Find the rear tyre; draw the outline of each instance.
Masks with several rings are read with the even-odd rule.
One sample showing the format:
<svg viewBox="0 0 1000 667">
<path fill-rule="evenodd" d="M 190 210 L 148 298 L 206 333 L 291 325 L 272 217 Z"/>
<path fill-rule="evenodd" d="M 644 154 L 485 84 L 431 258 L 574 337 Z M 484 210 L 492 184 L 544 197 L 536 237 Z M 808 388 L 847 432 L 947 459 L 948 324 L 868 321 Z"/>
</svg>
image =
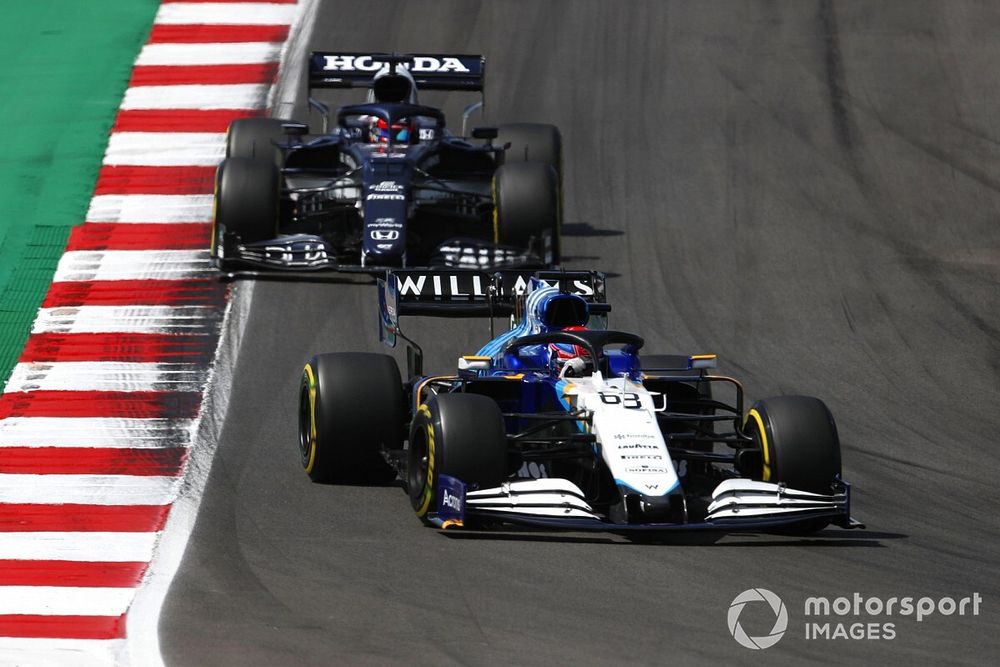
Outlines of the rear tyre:
<svg viewBox="0 0 1000 667">
<path fill-rule="evenodd" d="M 279 168 L 283 163 L 283 153 L 275 144 L 288 140 L 281 125 L 286 122 L 295 122 L 283 119 L 267 118 L 246 118 L 233 121 L 228 128 L 226 144 L 226 158 L 253 158 L 271 161 Z"/>
<path fill-rule="evenodd" d="M 528 123 L 513 123 L 499 126 L 496 143 L 500 145 L 511 144 L 504 154 L 504 164 L 512 164 L 522 162 L 537 162 L 547 164 L 553 168 L 556 176 L 556 190 L 557 212 L 554 224 L 551 229 L 551 242 L 552 264 L 558 264 L 561 260 L 562 196 L 562 149 L 561 134 L 557 127 L 548 124 Z"/>
<path fill-rule="evenodd" d="M 784 484 L 793 489 L 824 494 L 831 494 L 833 481 L 841 474 L 841 458 L 839 438 L 834 419 L 826 405 L 817 398 L 805 396 L 779 396 L 758 401 L 748 412 L 745 429 L 760 450 L 760 471 L 752 477 L 763 481 Z M 795 532 L 812 532 L 823 529 L 829 522 L 823 518 L 795 528 Z"/>
<path fill-rule="evenodd" d="M 227 233 L 235 234 L 243 242 L 256 242 L 274 238 L 277 234 L 280 200 L 280 171 L 272 162 L 248 158 L 230 158 L 223 161 L 217 168 L 214 207 L 214 219 L 211 254 L 222 264 L 225 260 L 225 238 Z"/>
<path fill-rule="evenodd" d="M 501 411 L 495 401 L 482 395 L 462 393 L 436 395 L 419 407 L 411 425 L 407 461 L 407 485 L 411 503 L 418 517 L 426 522 L 430 513 L 437 510 L 436 494 L 440 475 L 445 474 L 457 478 L 471 487 L 486 488 L 499 486 L 506 476 L 506 432 Z"/>
<path fill-rule="evenodd" d="M 382 456 L 382 450 L 402 450 L 405 402 L 399 370 L 394 359 L 386 355 L 365 353 L 332 353 L 315 356 L 304 368 L 299 393 L 299 441 L 300 461 L 305 471 L 313 481 L 355 484 L 383 483 L 393 480 L 395 473 Z"/>
<path fill-rule="evenodd" d="M 551 264 L 558 264 L 558 218 L 559 214 L 558 193 L 555 171 L 547 164 L 536 162 L 523 162 L 501 165 L 495 173 L 493 183 L 494 213 L 494 242 L 525 248 L 529 248 L 533 239 L 539 244 L 547 236 L 552 239 L 551 253 Z"/>
</svg>

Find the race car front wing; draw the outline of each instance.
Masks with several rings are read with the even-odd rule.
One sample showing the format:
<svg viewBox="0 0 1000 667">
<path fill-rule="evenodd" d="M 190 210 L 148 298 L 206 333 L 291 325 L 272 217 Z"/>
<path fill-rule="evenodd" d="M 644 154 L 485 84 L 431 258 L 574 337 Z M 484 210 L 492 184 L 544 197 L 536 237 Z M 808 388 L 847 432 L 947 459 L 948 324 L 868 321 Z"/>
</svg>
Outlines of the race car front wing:
<svg viewBox="0 0 1000 667">
<path fill-rule="evenodd" d="M 821 519 L 844 528 L 861 528 L 865 526 L 850 517 L 850 484 L 837 480 L 832 494 L 819 494 L 790 489 L 784 485 L 737 478 L 725 480 L 715 488 L 705 521 L 688 523 L 612 523 L 596 513 L 586 501 L 583 492 L 569 480 L 554 478 L 509 481 L 496 488 L 469 491 L 461 480 L 441 474 L 438 486 L 438 511 L 430 520 L 441 529 L 465 525 L 470 519 L 519 524 L 557 529 L 614 532 L 651 531 L 675 532 L 692 531 L 761 531 L 788 528 Z"/>
<path fill-rule="evenodd" d="M 334 249 L 323 237 L 307 234 L 296 234 L 254 243 L 229 242 L 224 249 L 226 267 L 222 272 L 223 279 L 264 278 L 324 281 L 323 273 L 358 273 L 379 274 L 396 267 L 378 265 L 377 260 L 359 264 L 339 263 Z M 431 268 L 495 270 L 518 268 L 542 268 L 547 265 L 545 259 L 536 253 L 504 245 L 489 243 L 476 239 L 455 237 L 447 240 L 437 248 L 430 262 Z"/>
</svg>

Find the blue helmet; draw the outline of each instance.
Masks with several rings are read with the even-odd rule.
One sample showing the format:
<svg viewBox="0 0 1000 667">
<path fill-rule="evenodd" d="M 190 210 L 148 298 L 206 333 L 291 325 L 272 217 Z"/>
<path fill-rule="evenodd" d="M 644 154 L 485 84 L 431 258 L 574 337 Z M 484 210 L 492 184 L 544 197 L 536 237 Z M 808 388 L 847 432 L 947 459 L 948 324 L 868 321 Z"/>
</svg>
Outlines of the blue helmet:
<svg viewBox="0 0 1000 667">
<path fill-rule="evenodd" d="M 564 292 L 555 287 L 550 287 L 533 278 L 526 304 L 526 318 L 529 330 L 533 333 L 562 330 L 568 327 L 581 327 L 586 325 L 589 319 L 589 307 L 585 299 L 580 296 Z"/>
</svg>

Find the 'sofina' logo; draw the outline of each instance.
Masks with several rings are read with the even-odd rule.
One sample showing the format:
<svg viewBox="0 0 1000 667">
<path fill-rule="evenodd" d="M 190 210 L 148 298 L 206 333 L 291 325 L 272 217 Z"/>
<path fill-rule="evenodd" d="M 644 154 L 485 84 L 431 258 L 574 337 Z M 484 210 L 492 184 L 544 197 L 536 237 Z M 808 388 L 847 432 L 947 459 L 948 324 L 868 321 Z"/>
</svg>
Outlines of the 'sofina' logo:
<svg viewBox="0 0 1000 667">
<path fill-rule="evenodd" d="M 783 637 L 788 625 L 788 614 L 784 603 L 776 594 L 769 590 L 761 588 L 753 588 L 742 592 L 733 600 L 729 609 L 727 618 L 729 630 L 734 639 L 741 645 L 747 648 L 755 650 L 766 649 L 776 644 Z M 773 626 L 768 634 L 763 636 L 749 636 L 744 630 L 740 623 L 740 617 L 747 604 L 753 602 L 766 602 L 775 617 Z M 752 608 L 764 608 L 760 605 L 752 605 Z"/>
</svg>

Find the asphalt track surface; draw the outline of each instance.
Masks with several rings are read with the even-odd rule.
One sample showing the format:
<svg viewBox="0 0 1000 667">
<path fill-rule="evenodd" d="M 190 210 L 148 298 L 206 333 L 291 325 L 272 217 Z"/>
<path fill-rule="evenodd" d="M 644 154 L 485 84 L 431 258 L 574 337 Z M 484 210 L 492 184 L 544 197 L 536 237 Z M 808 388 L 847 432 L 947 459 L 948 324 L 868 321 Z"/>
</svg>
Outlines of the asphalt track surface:
<svg viewBox="0 0 1000 667">
<path fill-rule="evenodd" d="M 169 664 L 405 664 L 440 665 L 821 663 L 995 664 L 1000 658 L 996 439 L 1000 428 L 1000 77 L 1000 8 L 976 3 L 686 2 L 452 2 L 323 2 L 313 47 L 351 50 L 485 53 L 488 58 L 488 122 L 535 120 L 559 124 L 565 137 L 566 264 L 616 272 L 609 288 L 615 327 L 643 334 L 650 352 L 715 352 L 755 398 L 792 392 L 821 396 L 839 420 L 846 477 L 856 485 L 854 515 L 868 523 L 868 531 L 828 530 L 816 537 L 730 536 L 710 546 L 641 545 L 605 536 L 511 533 L 454 538 L 420 526 L 400 489 L 322 486 L 309 483 L 297 461 L 295 407 L 300 366 L 312 352 L 377 349 L 374 289 L 369 285 L 257 284 L 231 405 L 194 536 L 165 606 L 160 634 Z M 806 596 L 852 596 L 983 596 L 979 616 L 825 618 L 834 622 L 895 622 L 895 640 L 805 640 L 803 606 Z M 779 644 L 761 653 L 744 649 L 730 639 L 725 614 L 735 595 L 750 587 L 768 587 L 788 604 L 790 629 Z M 487 335 L 483 323 L 422 322 L 409 330 L 428 347 L 430 369 L 450 370 L 459 354 L 475 350 Z M 766 633 L 773 621 L 759 607 L 740 618 L 750 635 Z"/>
</svg>

